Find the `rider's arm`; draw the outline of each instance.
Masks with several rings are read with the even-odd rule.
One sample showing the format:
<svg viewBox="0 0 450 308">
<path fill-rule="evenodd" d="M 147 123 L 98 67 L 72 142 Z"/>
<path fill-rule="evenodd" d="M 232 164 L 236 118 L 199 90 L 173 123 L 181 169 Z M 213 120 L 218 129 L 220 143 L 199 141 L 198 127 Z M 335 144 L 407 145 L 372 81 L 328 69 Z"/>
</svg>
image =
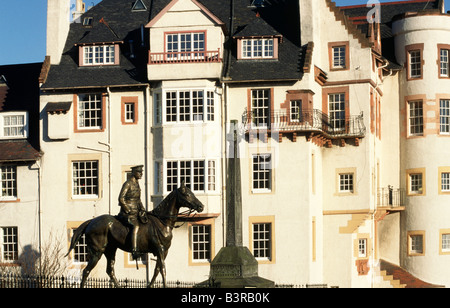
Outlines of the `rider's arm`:
<svg viewBox="0 0 450 308">
<path fill-rule="evenodd" d="M 128 205 L 126 204 L 125 197 L 130 185 L 129 184 L 128 182 L 125 182 L 123 185 L 121 190 L 119 194 L 119 204 L 126 214 L 130 212 L 130 209 Z"/>
</svg>

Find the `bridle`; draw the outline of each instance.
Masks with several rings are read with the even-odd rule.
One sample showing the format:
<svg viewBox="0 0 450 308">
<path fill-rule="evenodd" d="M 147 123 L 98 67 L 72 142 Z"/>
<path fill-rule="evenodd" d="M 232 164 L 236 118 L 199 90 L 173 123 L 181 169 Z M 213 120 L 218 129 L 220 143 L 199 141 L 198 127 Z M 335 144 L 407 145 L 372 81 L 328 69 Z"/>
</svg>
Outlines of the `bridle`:
<svg viewBox="0 0 450 308">
<path fill-rule="evenodd" d="M 187 221 L 187 220 L 182 223 L 181 225 L 177 226 L 175 226 L 176 220 L 180 218 L 184 218 L 191 217 L 191 214 L 194 213 L 193 217 L 197 216 L 196 209 L 195 209 L 189 206 L 186 206 L 187 201 L 183 199 L 184 200 L 178 200 L 180 192 L 177 190 L 175 196 L 172 196 L 172 198 L 176 198 L 178 202 L 182 203 L 183 204 L 179 207 L 181 208 L 182 206 L 188 208 L 187 210 L 180 212 L 179 211 L 177 215 L 161 215 L 160 213 L 156 213 L 153 211 L 147 212 L 151 215 L 154 216 L 160 220 L 162 224 L 168 227 L 177 228 L 179 228 L 183 226 Z M 175 222 L 173 226 L 171 226 L 165 222 L 166 220 L 167 219 L 175 219 Z M 171 200 L 166 200 L 169 201 Z"/>
</svg>

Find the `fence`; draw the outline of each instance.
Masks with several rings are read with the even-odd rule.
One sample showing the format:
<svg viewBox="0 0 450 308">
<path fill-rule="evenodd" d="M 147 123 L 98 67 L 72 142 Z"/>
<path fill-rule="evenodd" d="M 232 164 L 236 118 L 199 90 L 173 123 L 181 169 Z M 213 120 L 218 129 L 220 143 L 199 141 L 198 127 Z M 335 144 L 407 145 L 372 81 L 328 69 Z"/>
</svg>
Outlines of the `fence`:
<svg viewBox="0 0 450 308">
<path fill-rule="evenodd" d="M 79 288 L 80 286 L 81 279 L 77 277 L 66 277 L 62 276 L 58 277 L 34 276 L 25 276 L 14 274 L 0 274 L 0 288 L 71 288 Z M 86 284 L 86 288 L 112 288 L 114 287 L 110 280 L 106 278 L 89 278 Z M 124 279 L 119 280 L 119 285 L 123 288 L 147 288 L 147 280 Z M 288 284 L 277 284 L 275 288 L 328 288 L 327 284 L 304 284 L 300 285 Z M 167 281 L 167 288 L 194 288 L 198 284 L 193 282 Z M 157 288 L 162 288 L 162 281 L 156 281 L 154 287 Z"/>
</svg>

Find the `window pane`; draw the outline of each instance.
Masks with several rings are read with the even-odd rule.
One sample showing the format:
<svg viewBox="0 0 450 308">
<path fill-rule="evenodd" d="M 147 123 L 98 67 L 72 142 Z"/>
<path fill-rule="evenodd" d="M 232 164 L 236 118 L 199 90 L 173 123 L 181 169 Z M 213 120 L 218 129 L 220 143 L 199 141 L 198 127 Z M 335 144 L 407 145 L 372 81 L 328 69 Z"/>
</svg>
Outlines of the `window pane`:
<svg viewBox="0 0 450 308">
<path fill-rule="evenodd" d="M 333 68 L 345 68 L 346 64 L 345 62 L 346 58 L 346 47 L 344 46 L 336 46 L 338 47 L 333 47 Z"/>
<path fill-rule="evenodd" d="M 211 225 L 194 225 L 191 230 L 192 234 L 192 259 L 195 261 L 210 261 L 211 257 Z"/>
<path fill-rule="evenodd" d="M 257 127 L 266 127 L 269 125 L 270 105 L 270 101 L 269 96 L 271 90 L 265 89 L 263 90 L 252 90 L 252 106 L 253 124 Z"/>
<path fill-rule="evenodd" d="M 87 196 L 89 197 L 98 196 L 99 189 L 98 184 L 98 161 L 76 161 L 72 163 L 73 171 L 72 179 L 73 183 L 73 196 Z"/>
<path fill-rule="evenodd" d="M 1 227 L 2 239 L 2 249 L 0 250 L 2 253 L 0 261 L 5 262 L 12 262 L 18 260 L 18 227 Z"/>
<path fill-rule="evenodd" d="M 1 183 L 0 199 L 10 200 L 11 199 L 16 199 L 17 197 L 17 179 L 16 181 L 17 175 L 17 171 L 16 166 L 1 166 L 0 169 L 1 174 L 0 185 Z"/>
<path fill-rule="evenodd" d="M 446 134 L 450 133 L 450 100 L 443 99 L 441 100 L 440 101 L 440 133 L 442 133 Z"/>
<path fill-rule="evenodd" d="M 102 99 L 101 94 L 87 94 L 85 95 L 80 95 L 78 105 L 78 128 L 87 128 L 102 129 Z"/>
<path fill-rule="evenodd" d="M 422 101 L 414 101 L 409 103 L 409 121 L 410 135 L 423 135 L 423 105 Z"/>
<path fill-rule="evenodd" d="M 449 50 L 447 49 L 441 49 L 440 52 L 440 75 L 443 77 L 449 77 Z"/>
<path fill-rule="evenodd" d="M 336 94 L 330 94 L 329 97 L 329 114 L 331 127 L 335 130 L 341 130 L 345 129 L 345 93 L 338 93 Z"/>
<path fill-rule="evenodd" d="M 271 154 L 260 154 L 253 156 L 253 189 L 270 190 L 271 188 Z"/>
<path fill-rule="evenodd" d="M 254 223 L 253 226 L 253 253 L 255 258 L 262 259 L 271 259 L 271 223 Z"/>
<path fill-rule="evenodd" d="M 409 51 L 410 63 L 410 77 L 413 78 L 417 78 L 421 77 L 421 51 L 419 50 Z"/>
</svg>

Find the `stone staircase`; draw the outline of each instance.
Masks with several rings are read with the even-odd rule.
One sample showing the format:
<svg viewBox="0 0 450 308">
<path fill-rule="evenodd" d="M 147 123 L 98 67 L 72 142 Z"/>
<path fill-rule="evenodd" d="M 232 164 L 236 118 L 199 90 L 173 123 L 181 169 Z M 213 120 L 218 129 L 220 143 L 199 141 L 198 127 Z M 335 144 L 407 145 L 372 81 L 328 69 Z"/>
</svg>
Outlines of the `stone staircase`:
<svg viewBox="0 0 450 308">
<path fill-rule="evenodd" d="M 380 260 L 378 265 L 375 269 L 376 277 L 374 283 L 374 288 L 441 288 L 445 286 L 428 283 L 419 279 L 400 267 L 384 260 Z"/>
</svg>

